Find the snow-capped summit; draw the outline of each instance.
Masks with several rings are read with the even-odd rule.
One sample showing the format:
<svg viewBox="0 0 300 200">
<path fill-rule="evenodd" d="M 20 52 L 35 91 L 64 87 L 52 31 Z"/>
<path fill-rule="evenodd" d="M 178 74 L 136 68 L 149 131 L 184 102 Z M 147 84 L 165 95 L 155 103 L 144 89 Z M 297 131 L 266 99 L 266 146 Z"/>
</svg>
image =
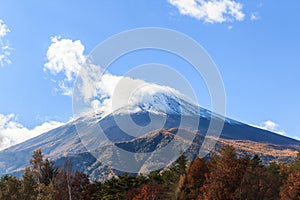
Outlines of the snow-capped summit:
<svg viewBox="0 0 300 200">
<path fill-rule="evenodd" d="M 181 98 L 174 95 L 168 95 L 161 93 L 158 92 L 153 95 L 143 99 L 142 101 L 138 102 L 129 103 L 129 104 L 109 114 L 126 114 L 140 112 L 147 112 L 166 115 L 164 114 L 183 115 L 194 116 L 200 114 L 199 110 L 199 106 Z"/>
</svg>

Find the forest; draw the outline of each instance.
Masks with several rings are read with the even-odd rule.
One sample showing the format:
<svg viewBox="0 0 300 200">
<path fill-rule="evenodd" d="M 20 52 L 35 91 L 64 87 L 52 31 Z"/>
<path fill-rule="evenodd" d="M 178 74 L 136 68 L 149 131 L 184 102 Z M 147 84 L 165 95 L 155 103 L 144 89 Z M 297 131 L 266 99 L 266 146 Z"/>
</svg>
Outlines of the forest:
<svg viewBox="0 0 300 200">
<path fill-rule="evenodd" d="M 105 182 L 91 181 L 85 173 L 72 170 L 72 164 L 67 161 L 63 166 L 55 166 L 53 162 L 43 158 L 42 149 L 36 149 L 33 153 L 28 165 L 20 179 L 10 175 L 4 175 L 0 181 L 0 200 L 7 200 L 115 200 L 183 200 L 238 200 L 242 199 L 255 200 L 263 200 L 267 199 L 274 200 L 300 200 L 300 152 L 295 160 L 289 163 L 278 163 L 272 162 L 264 165 L 258 155 L 251 157 L 246 156 L 238 157 L 235 150 L 232 146 L 225 146 L 218 154 L 214 155 L 209 159 L 205 159 L 197 157 L 193 161 L 188 162 L 184 154 L 169 168 L 152 172 L 146 175 L 141 174 L 135 175 L 125 173 L 120 176 L 111 178 Z"/>
</svg>

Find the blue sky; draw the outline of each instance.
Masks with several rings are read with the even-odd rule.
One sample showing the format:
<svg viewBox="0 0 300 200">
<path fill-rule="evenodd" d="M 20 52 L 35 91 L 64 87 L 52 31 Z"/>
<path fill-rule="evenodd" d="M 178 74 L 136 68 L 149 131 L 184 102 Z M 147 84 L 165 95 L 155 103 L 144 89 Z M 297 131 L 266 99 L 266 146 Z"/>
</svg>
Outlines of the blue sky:
<svg viewBox="0 0 300 200">
<path fill-rule="evenodd" d="M 43 130 L 47 130 L 70 120 L 72 116 L 72 100 L 70 96 L 63 95 L 58 85 L 58 81 L 64 78 L 64 74 L 53 75 L 50 70 L 44 70 L 46 63 L 50 62 L 47 52 L 52 43 L 51 38 L 55 37 L 59 40 L 74 45 L 77 40 L 77 47 L 84 47 L 83 52 L 75 51 L 87 56 L 98 44 L 114 34 L 134 28 L 149 27 L 160 27 L 172 29 L 184 33 L 195 40 L 206 49 L 218 67 L 224 82 L 227 98 L 227 116 L 251 124 L 264 127 L 294 137 L 300 138 L 300 95 L 299 91 L 300 87 L 300 21 L 300 2 L 296 0 L 286 1 L 255 0 L 251 1 L 237 0 L 196 1 L 192 0 L 165 0 L 149 1 L 143 0 L 135 1 L 131 0 L 91 1 L 30 1 L 2 0 L 0 4 L 0 66 L 0 147 L 9 145 L 19 142 L 36 135 Z M 202 80 L 194 76 L 188 65 L 171 55 L 161 52 L 144 51 L 130 55 L 113 64 L 111 68 L 111 73 L 119 75 L 133 67 L 143 63 L 156 62 L 172 66 L 190 80 L 192 85 L 197 88 L 196 92 L 201 106 L 210 108 L 210 100 Z M 20 134 L 28 134 L 20 139 L 18 139 Z"/>
</svg>

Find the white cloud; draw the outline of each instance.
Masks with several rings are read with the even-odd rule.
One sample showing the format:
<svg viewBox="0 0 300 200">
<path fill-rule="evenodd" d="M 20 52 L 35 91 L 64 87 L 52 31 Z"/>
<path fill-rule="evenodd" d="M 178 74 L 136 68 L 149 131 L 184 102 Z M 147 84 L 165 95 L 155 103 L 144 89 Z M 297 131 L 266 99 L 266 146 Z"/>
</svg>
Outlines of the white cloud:
<svg viewBox="0 0 300 200">
<path fill-rule="evenodd" d="M 15 114 L 10 114 L 6 115 L 0 114 L 0 150 L 2 150 L 11 146 L 17 144 L 46 132 L 60 126 L 64 124 L 64 123 L 53 121 L 46 122 L 31 129 L 29 129 L 24 126 L 18 122 L 17 123 L 17 118 Z"/>
<path fill-rule="evenodd" d="M 178 8 L 178 9 L 181 14 L 189 16 L 208 23 L 216 23 L 231 22 L 235 20 L 238 21 L 243 21 L 245 16 L 242 10 L 244 5 L 233 0 L 168 0 L 169 3 Z"/>
<path fill-rule="evenodd" d="M 91 111 L 90 109 L 96 110 L 104 114 L 108 114 L 124 106 L 131 105 L 148 98 L 152 98 L 154 93 L 158 92 L 171 94 L 190 100 L 185 97 L 176 90 L 169 87 L 148 83 L 139 79 L 133 79 L 129 77 L 120 76 L 116 76 L 108 73 L 102 74 L 101 67 L 93 65 L 94 64 L 85 63 L 86 58 L 83 53 L 84 51 L 84 47 L 80 40 L 74 41 L 67 39 L 62 39 L 59 37 L 53 37 L 52 42 L 48 49 L 47 54 L 48 61 L 44 66 L 44 71 L 49 71 L 60 80 L 56 81 L 64 96 L 65 95 L 73 96 L 73 100 L 78 100 L 84 102 L 84 106 L 86 106 L 88 110 L 83 110 L 80 112 L 87 112 Z M 77 81 L 76 96 L 73 95 L 73 89 L 75 81 Z M 74 113 L 78 115 L 83 113 Z M 84 63 L 85 67 L 81 68 Z"/>
<path fill-rule="evenodd" d="M 7 26 L 3 21 L 3 20 L 0 19 L 0 37 L 2 37 L 6 36 L 7 33 L 10 32 L 10 31 Z"/>
<path fill-rule="evenodd" d="M 278 124 L 270 120 L 268 120 L 258 125 L 250 125 L 252 126 L 266 130 L 277 133 L 278 134 L 287 136 L 286 135 L 288 134 L 283 130 L 282 130 Z"/>
<path fill-rule="evenodd" d="M 268 130 L 273 130 L 273 131 L 278 129 L 279 127 L 279 125 L 272 121 L 268 120 L 269 121 L 266 121 L 259 125 L 262 125 L 260 126 Z"/>
<path fill-rule="evenodd" d="M 4 40 L 5 37 L 10 31 L 6 24 L 0 18 L 0 67 L 4 66 L 6 64 L 11 64 L 11 62 L 9 58 L 11 50 L 10 46 L 9 45 L 7 40 Z"/>
<path fill-rule="evenodd" d="M 56 75 L 63 74 L 63 79 L 57 81 L 59 86 L 60 90 L 62 90 L 64 95 L 68 95 L 68 96 L 72 95 L 72 90 L 73 86 L 72 84 L 78 72 L 85 61 L 85 57 L 83 54 L 84 50 L 84 46 L 82 44 L 80 40 L 73 41 L 69 39 L 63 39 L 62 40 L 60 36 L 56 36 L 51 38 L 51 44 L 47 51 L 47 56 L 48 62 L 44 66 L 44 71 L 49 71 L 51 74 Z"/>
<path fill-rule="evenodd" d="M 252 21 L 256 21 L 260 19 L 259 15 L 256 13 L 252 13 L 250 17 L 251 22 Z"/>
</svg>

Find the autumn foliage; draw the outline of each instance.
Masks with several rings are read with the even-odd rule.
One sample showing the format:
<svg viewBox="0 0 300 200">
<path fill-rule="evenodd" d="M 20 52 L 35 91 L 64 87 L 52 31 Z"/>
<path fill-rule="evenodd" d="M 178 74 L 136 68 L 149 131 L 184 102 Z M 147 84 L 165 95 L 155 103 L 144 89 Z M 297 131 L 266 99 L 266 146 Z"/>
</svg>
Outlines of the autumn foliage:
<svg viewBox="0 0 300 200">
<path fill-rule="evenodd" d="M 0 180 L 0 199 L 7 200 L 97 200 L 116 200 L 120 199 L 131 200 L 166 200 L 170 199 L 181 200 L 258 200 L 262 199 L 279 200 L 300 200 L 300 152 L 294 162 L 288 163 L 278 163 L 272 162 L 267 164 L 263 164 L 262 160 L 256 155 L 252 157 L 238 157 L 235 149 L 231 146 L 227 146 L 220 151 L 219 154 L 213 155 L 208 159 L 197 157 L 187 165 L 187 160 L 184 154 L 180 157 L 174 165 L 166 169 L 152 172 L 147 175 L 133 175 L 126 173 L 118 177 L 114 177 L 104 182 L 92 182 L 86 174 L 73 170 L 72 163 L 67 161 L 63 166 L 56 167 L 54 163 L 44 158 L 41 149 L 35 150 L 30 161 L 30 166 L 26 167 L 21 179 L 8 175 L 3 176 Z"/>
</svg>

